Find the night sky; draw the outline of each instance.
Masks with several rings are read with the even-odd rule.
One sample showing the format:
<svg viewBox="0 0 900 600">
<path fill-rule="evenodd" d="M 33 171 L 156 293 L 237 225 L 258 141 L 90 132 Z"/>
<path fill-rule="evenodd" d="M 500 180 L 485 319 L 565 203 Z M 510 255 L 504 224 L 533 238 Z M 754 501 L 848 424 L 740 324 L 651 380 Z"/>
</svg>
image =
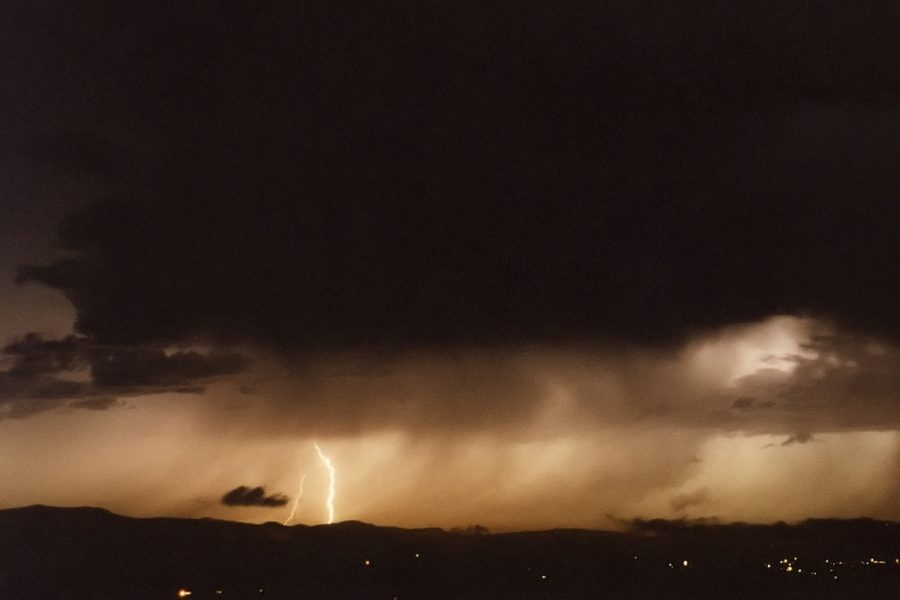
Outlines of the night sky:
<svg viewBox="0 0 900 600">
<path fill-rule="evenodd" d="M 5 0 L 0 7 L 0 476 L 0 508 L 30 504 L 95 505 L 132 515 L 208 516 L 249 521 L 285 520 L 305 475 L 296 521 L 325 522 L 328 471 L 314 443 L 334 462 L 336 518 L 409 526 L 482 524 L 498 529 L 570 526 L 609 528 L 634 517 L 766 521 L 861 515 L 900 519 L 900 172 L 900 8 L 888 0 L 800 2 L 376 2 L 192 3 Z"/>
</svg>

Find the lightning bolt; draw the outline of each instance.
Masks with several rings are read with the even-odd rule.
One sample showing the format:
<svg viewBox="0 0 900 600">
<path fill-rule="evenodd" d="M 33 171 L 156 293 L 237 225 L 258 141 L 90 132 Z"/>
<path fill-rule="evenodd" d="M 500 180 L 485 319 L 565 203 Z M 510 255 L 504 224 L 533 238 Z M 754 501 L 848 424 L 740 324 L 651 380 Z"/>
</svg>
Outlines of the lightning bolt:
<svg viewBox="0 0 900 600">
<path fill-rule="evenodd" d="M 328 524 L 332 524 L 334 521 L 334 507 L 333 503 L 335 494 L 335 477 L 336 471 L 330 459 L 323 453 L 318 444 L 314 441 L 314 446 L 320 458 L 329 472 L 329 490 L 326 502 L 328 513 Z"/>
<path fill-rule="evenodd" d="M 296 511 L 298 507 L 299 501 L 303 493 L 303 486 L 306 475 L 304 472 L 301 476 L 297 493 L 291 508 L 290 514 L 287 519 L 283 523 L 284 526 L 288 525 L 293 519 L 295 515 Z"/>
</svg>

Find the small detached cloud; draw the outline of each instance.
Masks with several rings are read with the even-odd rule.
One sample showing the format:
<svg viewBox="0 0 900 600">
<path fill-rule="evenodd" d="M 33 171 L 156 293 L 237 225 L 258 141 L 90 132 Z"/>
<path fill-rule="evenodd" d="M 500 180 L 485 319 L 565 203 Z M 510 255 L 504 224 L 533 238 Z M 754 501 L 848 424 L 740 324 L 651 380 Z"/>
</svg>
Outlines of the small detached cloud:
<svg viewBox="0 0 900 600">
<path fill-rule="evenodd" d="M 117 406 L 124 406 L 124 403 L 114 398 L 110 398 L 90 398 L 71 402 L 67 405 L 72 408 L 99 411 L 105 410 Z"/>
<path fill-rule="evenodd" d="M 702 488 L 690 493 L 680 494 L 673 497 L 670 502 L 672 509 L 676 511 L 682 511 L 690 507 L 700 505 L 706 502 L 708 497 L 708 488 Z"/>
<path fill-rule="evenodd" d="M 812 435 L 808 433 L 797 433 L 791 435 L 783 442 L 781 444 L 782 447 L 788 446 L 796 444 L 804 444 L 811 441 L 814 439 Z"/>
<path fill-rule="evenodd" d="M 259 486 L 251 488 L 247 486 L 242 485 L 226 493 L 221 499 L 221 503 L 226 506 L 248 506 L 277 507 L 286 505 L 289 500 L 288 496 L 278 493 L 267 496 L 264 487 Z"/>
</svg>

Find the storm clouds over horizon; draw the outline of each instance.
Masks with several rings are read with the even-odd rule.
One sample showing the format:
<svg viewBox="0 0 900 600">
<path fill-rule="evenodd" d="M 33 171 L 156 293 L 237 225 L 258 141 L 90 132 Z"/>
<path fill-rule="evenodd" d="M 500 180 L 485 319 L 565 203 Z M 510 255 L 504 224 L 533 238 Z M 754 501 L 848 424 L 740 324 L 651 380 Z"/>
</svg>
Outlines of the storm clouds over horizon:
<svg viewBox="0 0 900 600">
<path fill-rule="evenodd" d="M 890 2 L 828 2 L 812 10 L 766 2 L 749 7 L 722 0 L 698 8 L 679 1 L 660 8 L 634 2 L 415 6 L 299 3 L 215 11 L 186 2 L 170 7 L 125 3 L 100 9 L 13 1 L 1 8 L 0 59 L 0 198 L 6 217 L 0 225 L 0 431 L 0 474 L 23 481 L 0 505 L 52 500 L 113 505 L 126 512 L 218 515 L 251 520 L 277 505 L 221 507 L 221 494 L 251 484 L 291 495 L 300 472 L 322 473 L 310 443 L 328 444 L 342 470 L 344 511 L 355 518 L 405 524 L 457 524 L 492 519 L 501 526 L 609 525 L 609 517 L 708 516 L 761 519 L 871 514 L 900 519 L 900 314 L 891 290 L 899 288 L 900 150 L 900 14 Z M 322 479 L 310 474 L 310 499 L 321 495 Z M 107 464 L 109 476 L 95 474 L 91 461 Z M 150 492 L 131 470 L 155 482 Z"/>
</svg>

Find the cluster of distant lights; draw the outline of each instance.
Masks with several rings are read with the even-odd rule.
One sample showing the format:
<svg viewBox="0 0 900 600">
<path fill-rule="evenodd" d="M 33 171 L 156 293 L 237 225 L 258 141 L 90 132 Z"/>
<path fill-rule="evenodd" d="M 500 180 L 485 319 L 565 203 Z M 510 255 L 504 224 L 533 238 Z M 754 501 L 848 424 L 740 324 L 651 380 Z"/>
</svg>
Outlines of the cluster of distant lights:
<svg viewBox="0 0 900 600">
<path fill-rule="evenodd" d="M 192 596 L 193 592 L 189 588 L 182 587 L 177 590 L 176 594 L 177 598 L 183 599 Z M 364 567 L 374 567 L 373 561 L 369 559 L 364 559 L 362 563 Z M 226 593 L 221 588 L 214 591 L 216 595 L 223 595 Z M 418 552 L 414 553 L 414 559 L 420 559 L 422 555 Z M 260 595 L 265 592 L 265 588 L 261 587 L 257 589 Z M 547 579 L 547 575 L 543 575 L 542 579 Z M 398 600 L 396 597 L 392 600 Z"/>
<path fill-rule="evenodd" d="M 872 567 L 885 566 L 892 564 L 900 568 L 900 558 L 889 560 L 870 558 L 866 560 L 855 560 L 849 561 L 825 559 L 823 570 L 808 567 L 804 569 L 799 558 L 795 556 L 781 559 L 776 562 L 764 563 L 767 570 L 794 575 L 806 575 L 815 576 L 821 574 L 838 579 L 836 572 L 839 568 Z M 667 563 L 668 569 L 680 569 L 685 570 L 694 568 L 695 564 L 686 558 L 681 560 Z M 176 594 L 177 598 L 183 599 L 192 596 L 193 592 L 186 588 L 179 588 Z M 362 567 L 373 568 L 375 563 L 370 559 L 362 559 Z M 540 574 L 540 580 L 548 581 L 550 577 L 546 574 Z M 215 590 L 215 595 L 224 595 L 224 590 Z M 262 595 L 266 589 L 261 587 L 257 591 Z M 417 552 L 413 555 L 417 559 L 421 558 L 421 554 Z M 532 573 L 534 569 L 528 568 L 527 572 Z M 640 556 L 634 555 L 634 560 L 638 560 Z"/>
<path fill-rule="evenodd" d="M 179 599 L 187 598 L 193 594 L 193 592 L 186 588 L 179 588 L 176 594 Z M 374 567 L 374 562 L 370 559 L 364 559 L 362 563 L 364 567 Z M 549 578 L 547 574 L 542 574 L 539 578 L 543 581 L 547 581 Z M 224 595 L 224 590 L 215 590 L 216 595 Z M 421 554 L 417 552 L 413 555 L 415 559 L 421 559 Z M 265 592 L 264 588 L 259 588 L 258 591 L 261 595 Z M 391 600 L 399 600 L 396 596 Z M 531 572 L 532 568 L 527 570 Z"/>
<path fill-rule="evenodd" d="M 188 589 L 184 588 L 180 588 L 175 595 L 179 598 L 187 598 L 193 595 L 193 592 Z M 215 595 L 224 595 L 224 590 L 219 589 L 215 591 Z M 258 591 L 260 594 L 264 594 L 264 588 L 259 588 Z"/>
<path fill-rule="evenodd" d="M 872 557 L 866 560 L 837 560 L 825 559 L 822 567 L 808 566 L 804 569 L 801 565 L 798 556 L 780 559 L 777 563 L 766 563 L 766 568 L 774 571 L 791 574 L 816 576 L 821 575 L 830 576 L 837 581 L 838 577 L 837 570 L 864 567 L 873 567 L 886 566 L 890 564 L 900 567 L 900 558 L 896 558 L 892 561 Z"/>
<path fill-rule="evenodd" d="M 892 565 L 900 568 L 900 558 L 886 559 L 871 558 L 864 560 L 839 560 L 825 559 L 822 568 L 808 565 L 801 566 L 800 557 L 795 556 L 781 559 L 776 562 L 764 563 L 767 570 L 794 575 L 808 575 L 813 576 L 822 575 L 831 576 L 838 580 L 837 572 L 842 569 L 849 569 L 863 567 L 878 567 Z M 685 559 L 666 563 L 669 569 L 692 569 L 696 565 L 691 561 Z M 635 555 L 633 559 L 638 561 L 639 557 Z"/>
</svg>

